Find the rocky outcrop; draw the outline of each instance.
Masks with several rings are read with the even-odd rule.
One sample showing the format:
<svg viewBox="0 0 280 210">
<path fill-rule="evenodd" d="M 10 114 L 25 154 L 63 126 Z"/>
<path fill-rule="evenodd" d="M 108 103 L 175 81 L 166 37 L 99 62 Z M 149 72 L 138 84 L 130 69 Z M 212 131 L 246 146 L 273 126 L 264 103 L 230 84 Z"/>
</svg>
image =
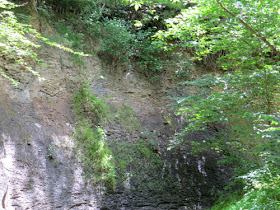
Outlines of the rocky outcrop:
<svg viewBox="0 0 280 210">
<path fill-rule="evenodd" d="M 208 152 L 198 157 L 192 156 L 188 150 L 166 152 L 166 146 L 169 138 L 174 132 L 175 127 L 167 122 L 166 117 L 171 116 L 166 107 L 167 102 L 166 92 L 156 89 L 136 72 L 123 69 L 115 72 L 102 67 L 100 60 L 95 57 L 88 57 L 84 59 L 85 67 L 75 65 L 68 53 L 52 48 L 45 47 L 39 52 L 46 65 L 42 66 L 32 63 L 33 69 L 40 74 L 40 79 L 5 57 L 0 55 L 0 66 L 7 74 L 20 81 L 19 87 L 12 86 L 8 80 L 1 77 L 0 109 L 0 197 L 6 208 L 10 210 L 33 209 L 165 209 L 202 209 L 211 206 L 214 200 L 214 193 L 222 189 L 228 179 L 228 174 L 225 166 L 217 164 L 218 155 Z M 75 124 L 71 110 L 71 98 L 73 93 L 85 78 L 91 83 L 92 92 L 100 97 L 107 97 L 109 105 L 116 110 L 124 104 L 128 104 L 136 112 L 136 117 L 141 126 L 128 131 L 115 121 L 107 125 L 108 140 L 115 156 L 122 152 L 116 148 L 117 143 L 123 143 L 132 144 L 140 140 L 148 141 L 153 140 L 157 146 L 151 149 L 155 154 L 161 165 L 154 166 L 135 155 L 138 164 L 126 169 L 127 176 L 123 183 L 118 186 L 115 192 L 107 192 L 97 186 L 87 184 L 83 177 L 83 169 L 80 162 L 75 158 L 73 132 Z M 199 133 L 194 138 L 203 139 L 206 133 Z"/>
</svg>

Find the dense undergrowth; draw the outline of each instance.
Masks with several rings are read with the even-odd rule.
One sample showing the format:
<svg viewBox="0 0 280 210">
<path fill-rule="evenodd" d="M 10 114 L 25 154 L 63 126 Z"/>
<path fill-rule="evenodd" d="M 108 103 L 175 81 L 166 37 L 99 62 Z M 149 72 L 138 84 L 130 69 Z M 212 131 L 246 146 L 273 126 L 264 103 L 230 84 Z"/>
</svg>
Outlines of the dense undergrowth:
<svg viewBox="0 0 280 210">
<path fill-rule="evenodd" d="M 180 10 L 182 3 L 157 3 L 150 4 L 143 6 L 137 11 L 135 11 L 135 4 L 127 1 L 117 1 L 104 4 L 92 1 L 75 1 L 76 3 L 69 1 L 62 2 L 52 1 L 47 1 L 46 4 L 42 4 L 38 8 L 39 13 L 55 23 L 54 26 L 61 35 L 51 35 L 50 39 L 64 44 L 77 50 L 82 50 L 90 54 L 97 55 L 106 63 L 116 67 L 121 65 L 125 68 L 137 70 L 141 72 L 152 80 L 157 79 L 162 72 L 175 65 L 175 60 L 179 58 L 177 53 L 166 53 L 159 47 L 152 44 L 154 35 L 159 29 L 163 29 L 166 23 L 163 21 L 167 18 L 175 16 Z M 78 7 L 76 12 L 66 10 L 60 11 L 59 7 L 68 8 L 64 5 L 72 6 L 77 4 L 83 2 L 82 6 Z M 76 64 L 83 65 L 83 62 L 79 60 L 79 57 L 75 56 L 74 60 Z"/>
</svg>

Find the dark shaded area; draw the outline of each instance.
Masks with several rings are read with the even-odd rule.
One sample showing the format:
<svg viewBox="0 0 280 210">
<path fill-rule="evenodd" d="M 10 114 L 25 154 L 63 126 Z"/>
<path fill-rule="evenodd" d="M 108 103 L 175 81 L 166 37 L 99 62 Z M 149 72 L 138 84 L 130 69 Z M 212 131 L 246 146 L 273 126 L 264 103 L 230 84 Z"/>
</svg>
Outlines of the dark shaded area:
<svg viewBox="0 0 280 210">
<path fill-rule="evenodd" d="M 1 184 L 3 180 L 4 171 L 9 174 L 8 182 L 9 188 L 9 198 L 11 201 L 11 205 L 19 209 L 31 208 L 35 209 L 39 208 L 52 209 L 203 209 L 211 207 L 214 201 L 215 193 L 220 191 L 227 183 L 229 179 L 229 174 L 226 166 L 217 164 L 218 156 L 211 152 L 206 152 L 197 157 L 192 156 L 189 151 L 175 151 L 159 153 L 157 149 L 153 150 L 162 162 L 155 167 L 149 166 L 144 167 L 140 166 L 128 169 L 127 172 L 136 172 L 130 179 L 130 188 L 128 189 L 120 185 L 115 192 L 104 194 L 95 187 L 85 184 L 80 176 L 78 181 L 76 175 L 79 170 L 78 164 L 73 156 L 66 148 L 60 147 L 54 147 L 54 135 L 63 134 L 66 130 L 60 127 L 53 127 L 45 124 L 43 119 L 36 112 L 36 107 L 31 104 L 23 104 L 11 103 L 2 100 L 0 107 L 0 111 L 1 157 L 11 156 L 9 149 L 11 146 L 15 148 L 15 161 L 10 169 L 4 169 L 1 164 L 2 177 Z M 149 164 L 144 158 L 141 164 Z M 142 177 L 137 177 L 137 173 Z"/>
<path fill-rule="evenodd" d="M 165 166 L 150 172 L 148 177 L 143 179 L 142 180 L 136 177 L 131 179 L 131 190 L 117 190 L 115 194 L 108 194 L 102 198 L 102 205 L 104 209 L 186 209 L 203 209 L 210 208 L 213 204 L 215 200 L 215 193 L 220 192 L 228 182 L 229 178 L 229 174 L 225 166 L 217 164 L 218 156 L 210 152 L 207 152 L 196 158 L 186 151 L 167 152 L 161 156 Z M 155 188 L 149 189 L 149 184 L 154 184 Z M 143 188 L 138 186 L 143 183 L 147 185 Z M 136 182 L 140 180 L 144 183 Z M 140 170 L 138 173 L 142 175 Z"/>
</svg>

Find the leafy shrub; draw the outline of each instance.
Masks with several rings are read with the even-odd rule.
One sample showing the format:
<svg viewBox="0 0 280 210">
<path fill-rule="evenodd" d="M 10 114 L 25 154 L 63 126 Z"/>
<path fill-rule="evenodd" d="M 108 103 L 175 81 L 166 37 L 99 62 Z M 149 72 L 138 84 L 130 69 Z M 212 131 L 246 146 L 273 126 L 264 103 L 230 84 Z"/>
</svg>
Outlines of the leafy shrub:
<svg viewBox="0 0 280 210">
<path fill-rule="evenodd" d="M 125 21 L 117 20 L 110 20 L 108 19 L 103 22 L 99 23 L 101 28 L 100 35 L 100 50 L 102 54 L 106 55 L 115 62 L 128 62 L 129 59 L 132 53 L 132 48 L 131 50 L 132 43 L 135 37 L 129 30 L 129 26 Z"/>
<path fill-rule="evenodd" d="M 102 59 L 112 64 L 118 64 L 123 63 L 127 64 L 131 61 L 135 61 L 137 65 L 137 69 L 146 70 L 145 73 L 150 72 L 153 73 L 146 75 L 150 78 L 157 74 L 168 66 L 173 58 L 171 53 L 165 53 L 158 47 L 152 44 L 152 37 L 155 33 L 155 29 L 150 27 L 140 30 L 135 28 L 131 21 L 127 16 L 131 15 L 127 10 L 126 4 L 124 0 L 123 5 L 119 4 L 117 10 L 110 7 L 100 7 L 103 6 L 95 2 L 87 5 L 82 11 L 77 27 L 83 28 L 91 37 L 95 41 L 99 44 L 98 53 Z M 122 11 L 128 14 L 123 17 Z M 114 4 L 114 2 L 109 2 L 108 4 Z M 122 1 L 116 1 L 115 4 Z M 146 8 L 147 12 L 150 9 Z M 147 24 L 150 21 L 146 20 Z M 118 17 L 114 17 L 115 14 Z"/>
<path fill-rule="evenodd" d="M 240 177 L 245 183 L 245 186 L 241 195 L 235 195 L 231 194 L 222 196 L 220 200 L 217 203 L 212 209 L 223 209 L 227 210 L 234 209 L 261 209 L 274 210 L 279 209 L 280 205 L 280 194 L 279 190 L 280 184 L 280 177 L 279 175 L 280 171 L 278 167 L 278 170 L 276 165 L 271 165 L 267 164 L 260 169 L 253 170 L 246 174 Z"/>
<path fill-rule="evenodd" d="M 160 48 L 152 44 L 151 37 L 152 33 L 147 31 L 146 31 L 141 30 L 136 33 L 136 39 L 133 46 L 134 48 L 134 56 L 137 64 L 140 68 L 141 69 L 146 70 L 150 70 L 155 72 L 163 69 L 164 65 L 166 62 L 161 59 L 159 55 L 160 51 Z"/>
<path fill-rule="evenodd" d="M 76 49 L 83 50 L 86 45 L 84 41 L 84 34 L 82 33 L 75 33 L 71 26 L 60 23 L 62 22 L 57 22 L 55 25 L 55 27 L 59 33 L 59 34 L 63 36 L 65 40 L 67 40 L 66 44 L 70 47 Z"/>
</svg>

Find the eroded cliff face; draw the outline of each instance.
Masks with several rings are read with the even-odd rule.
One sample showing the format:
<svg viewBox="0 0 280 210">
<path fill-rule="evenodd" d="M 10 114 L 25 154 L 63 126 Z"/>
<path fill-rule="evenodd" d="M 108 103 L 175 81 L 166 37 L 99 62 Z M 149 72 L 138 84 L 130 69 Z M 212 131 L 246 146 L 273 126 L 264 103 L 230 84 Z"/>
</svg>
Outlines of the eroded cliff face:
<svg viewBox="0 0 280 210">
<path fill-rule="evenodd" d="M 45 49 L 41 54 L 47 65 L 46 67 L 34 66 L 34 70 L 38 71 L 44 80 L 40 82 L 35 76 L 21 69 L 11 61 L 1 57 L 0 63 L 1 67 L 18 79 L 21 83 L 18 88 L 13 87 L 6 79 L 1 78 L 1 84 L 2 88 L 0 100 L 1 102 L 0 114 L 1 118 L 1 173 L 1 196 L 4 192 L 8 186 L 7 196 L 4 202 L 7 209 L 51 209 L 68 208 L 84 200 L 79 186 L 82 180 L 79 166 L 75 164 L 73 157 L 71 155 L 71 149 L 73 146 L 72 135 L 74 122 L 71 113 L 69 100 L 72 90 L 73 85 L 76 86 L 78 81 L 75 80 L 79 73 L 69 60 L 62 61 L 63 52 L 56 51 L 55 49 Z M 90 59 L 88 64 L 90 73 L 97 74 L 100 69 L 98 59 Z M 54 149 L 56 153 L 56 161 L 53 161 L 50 156 Z M 95 205 L 94 199 L 90 199 L 93 205 Z M 68 203 L 66 208 L 64 203 Z"/>
<path fill-rule="evenodd" d="M 45 66 L 30 63 L 43 79 L 39 81 L 37 77 L 26 71 L 4 56 L 0 56 L 0 67 L 5 70 L 7 74 L 20 81 L 19 87 L 13 87 L 7 79 L 0 77 L 1 90 L 0 95 L 0 195 L 2 206 L 8 209 L 143 209 L 202 209 L 212 206 L 214 199 L 214 193 L 220 190 L 227 183 L 228 175 L 225 166 L 217 164 L 218 156 L 210 151 L 204 153 L 197 157 L 192 156 L 187 148 L 181 151 L 166 151 L 168 140 L 178 128 L 180 121 L 171 124 L 169 120 L 173 114 L 167 110 L 168 98 L 171 93 L 188 94 L 188 89 L 178 91 L 170 86 L 167 77 L 156 87 L 136 72 L 122 68 L 113 70 L 101 65 L 100 59 L 93 57 L 84 58 L 85 67 L 77 66 L 72 62 L 69 54 L 54 48 L 44 47 L 40 52 L 40 58 L 44 60 Z M 76 159 L 73 149 L 74 145 L 73 132 L 75 128 L 75 122 L 71 109 L 72 96 L 81 83 L 82 79 L 90 80 L 92 93 L 100 97 L 107 97 L 107 104 L 116 112 L 125 104 L 130 106 L 135 113 L 140 127 L 128 129 L 115 118 L 105 127 L 108 137 L 108 143 L 116 158 L 124 153 L 136 161 L 125 169 L 126 176 L 113 192 L 108 192 L 96 185 L 87 184 L 83 177 L 84 170 L 80 161 Z M 133 152 L 133 143 L 140 141 L 152 141 L 156 147 L 151 149 L 160 163 L 152 163 Z M 205 133 L 195 134 L 191 137 L 201 141 L 212 133 L 209 131 Z M 119 149 L 127 147 L 131 149 Z"/>
</svg>

